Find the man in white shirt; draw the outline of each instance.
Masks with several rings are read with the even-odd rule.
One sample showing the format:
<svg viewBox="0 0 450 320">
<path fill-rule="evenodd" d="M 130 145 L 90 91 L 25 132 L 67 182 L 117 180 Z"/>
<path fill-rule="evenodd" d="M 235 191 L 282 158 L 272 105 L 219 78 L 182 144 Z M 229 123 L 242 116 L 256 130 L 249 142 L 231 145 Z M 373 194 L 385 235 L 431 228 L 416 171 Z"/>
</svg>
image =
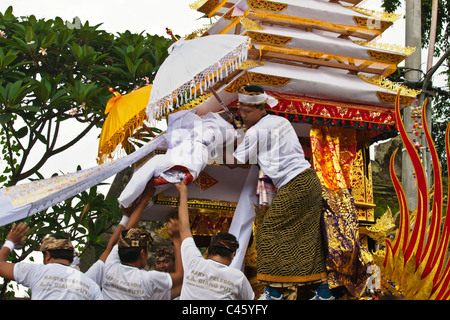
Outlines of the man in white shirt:
<svg viewBox="0 0 450 320">
<path fill-rule="evenodd" d="M 204 258 L 199 250 L 196 246 L 190 229 L 188 208 L 187 205 L 187 187 L 183 181 L 175 185 L 180 193 L 179 213 L 180 235 L 182 240 L 181 251 L 181 255 L 184 271 L 184 277 L 180 300 L 250 300 L 254 299 L 254 292 L 249 282 L 245 276 L 240 270 L 230 267 L 231 262 L 239 245 L 237 240 L 234 235 L 227 233 L 220 233 L 212 237 L 211 243 L 207 250 L 207 259 Z"/>
<path fill-rule="evenodd" d="M 171 219 L 168 224 L 168 233 L 173 241 L 175 252 L 175 258 L 179 260 L 175 265 L 175 272 L 164 272 L 143 270 L 147 264 L 148 252 L 152 242 L 149 232 L 144 229 L 136 228 L 144 210 L 154 193 L 154 189 L 150 181 L 135 206 L 128 208 L 128 212 L 133 211 L 128 219 L 123 219 L 109 240 L 107 248 L 100 258 L 86 273 L 90 277 L 96 281 L 102 288 L 104 300 L 169 300 L 180 295 L 183 273 L 181 261 L 179 229 L 178 221 Z"/>
<path fill-rule="evenodd" d="M 326 247 L 321 230 L 322 188 L 316 173 L 304 156 L 303 150 L 294 129 L 288 120 L 282 117 L 266 114 L 267 105 L 275 106 L 277 101 L 266 94 L 260 86 L 241 86 L 238 91 L 239 111 L 247 130 L 243 139 L 234 152 L 235 163 L 245 163 L 258 164 L 260 168 L 273 182 L 278 191 L 270 206 L 258 231 L 257 242 L 257 279 L 267 285 L 265 293 L 261 298 L 266 299 L 297 298 L 297 289 L 305 284 L 326 282 Z"/>
<path fill-rule="evenodd" d="M 151 238 L 149 233 L 145 229 L 132 228 L 122 232 L 121 236 L 118 243 L 113 249 L 105 263 L 105 274 L 102 286 L 104 298 L 106 300 L 169 300 L 177 296 L 181 289 L 182 271 L 178 270 L 178 273 L 169 273 L 150 270 L 143 270 L 147 264 L 148 254 L 148 250 L 151 245 Z M 173 237 L 175 247 L 179 250 L 180 242 Z"/>
<path fill-rule="evenodd" d="M 47 236 L 43 241 L 40 248 L 44 256 L 44 265 L 26 262 L 12 263 L 7 262 L 7 258 L 16 245 L 22 244 L 29 229 L 24 222 L 17 225 L 13 224 L 5 243 L 0 251 L 0 275 L 6 279 L 10 280 L 14 280 L 18 283 L 30 288 L 32 292 L 31 299 L 34 300 L 102 300 L 102 295 L 99 287 L 94 281 L 78 270 L 70 266 L 74 255 L 74 249 L 69 239 L 61 236 L 53 235 Z"/>
</svg>

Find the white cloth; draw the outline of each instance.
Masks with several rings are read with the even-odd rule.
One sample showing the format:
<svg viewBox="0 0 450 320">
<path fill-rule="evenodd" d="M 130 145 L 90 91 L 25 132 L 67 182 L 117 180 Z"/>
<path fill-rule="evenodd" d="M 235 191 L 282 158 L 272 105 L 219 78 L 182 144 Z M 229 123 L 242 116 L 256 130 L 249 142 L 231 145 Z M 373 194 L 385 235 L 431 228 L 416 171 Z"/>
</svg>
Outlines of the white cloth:
<svg viewBox="0 0 450 320">
<path fill-rule="evenodd" d="M 93 264 L 92 264 L 90 268 L 85 272 L 86 277 L 87 276 L 95 282 L 101 289 L 104 275 L 105 264 L 102 260 L 98 260 Z"/>
<path fill-rule="evenodd" d="M 14 277 L 16 282 L 30 288 L 32 292 L 31 299 L 34 300 L 102 300 L 102 294 L 99 286 L 94 281 L 78 270 L 74 268 L 57 263 L 51 263 L 44 265 L 25 262 L 19 262 L 14 265 Z"/>
<path fill-rule="evenodd" d="M 217 148 L 222 148 L 225 142 L 234 138 L 235 131 L 232 125 L 224 120 L 217 113 L 209 113 L 202 117 L 195 114 L 195 110 L 184 110 L 170 115 L 168 127 L 165 135 L 168 147 L 166 154 L 154 156 L 135 172 L 127 185 L 122 192 L 118 199 L 119 203 L 124 207 L 128 207 L 141 195 L 147 184 L 153 177 L 161 177 L 165 179 L 170 183 L 174 183 L 178 182 L 184 178 L 185 174 L 179 171 L 169 169 L 175 166 L 182 166 L 187 168 L 195 180 L 207 164 L 208 158 L 214 158 L 218 152 Z M 159 193 L 166 186 L 156 188 L 156 193 Z"/>
<path fill-rule="evenodd" d="M 183 104 L 195 97 L 197 90 L 192 90 L 199 86 L 200 94 L 221 79 L 236 70 L 242 62 L 247 59 L 247 54 L 251 44 L 251 40 L 248 36 L 223 34 L 213 34 L 206 37 L 200 37 L 190 40 L 180 39 L 168 48 L 169 55 L 160 66 L 158 71 L 155 75 L 147 109 L 148 121 L 152 122 L 156 118 L 166 113 L 171 112 L 174 108 L 173 104 L 175 99 L 178 106 Z"/>
<path fill-rule="evenodd" d="M 244 264 L 244 260 L 251 235 L 252 235 L 253 225 L 255 218 L 255 211 L 253 205 L 257 200 L 255 190 L 258 179 L 258 168 L 256 165 L 252 165 L 250 169 L 236 207 L 230 227 L 228 232 L 236 236 L 239 242 L 239 247 L 236 252 L 235 256 L 230 265 L 232 267 L 242 270 Z"/>
<path fill-rule="evenodd" d="M 166 142 L 163 134 L 148 143 L 138 150 L 120 159 L 87 169 L 67 174 L 46 179 L 39 180 L 0 189 L 0 226 L 2 226 L 29 216 L 46 209 L 79 193 L 105 180 L 133 164 L 156 149 L 166 147 Z"/>
<path fill-rule="evenodd" d="M 244 274 L 240 270 L 225 265 L 210 259 L 205 259 L 197 247 L 192 237 L 188 237 L 182 242 L 181 249 L 182 259 L 184 271 L 184 277 L 180 300 L 252 300 L 254 297 L 254 293 L 250 284 Z"/>
<path fill-rule="evenodd" d="M 138 269 L 138 268 L 122 264 L 118 254 L 118 246 L 115 245 L 104 264 L 100 263 L 95 267 L 98 270 L 87 273 L 90 277 L 98 280 L 102 276 L 98 275 L 102 272 L 104 273 L 102 280 L 102 290 L 104 300 L 171 300 L 172 279 L 168 273 L 151 270 L 150 271 Z M 104 270 L 99 270 L 103 264 Z M 93 272 L 97 272 L 96 276 Z"/>
<path fill-rule="evenodd" d="M 242 142 L 237 146 L 234 156 L 240 163 L 247 163 L 254 164 L 258 163 L 262 171 L 271 178 L 275 185 L 278 189 L 302 172 L 310 167 L 310 163 L 304 158 L 304 153 L 295 131 L 289 121 L 285 118 L 273 115 L 267 115 L 263 117 L 254 125 L 247 130 Z"/>
</svg>

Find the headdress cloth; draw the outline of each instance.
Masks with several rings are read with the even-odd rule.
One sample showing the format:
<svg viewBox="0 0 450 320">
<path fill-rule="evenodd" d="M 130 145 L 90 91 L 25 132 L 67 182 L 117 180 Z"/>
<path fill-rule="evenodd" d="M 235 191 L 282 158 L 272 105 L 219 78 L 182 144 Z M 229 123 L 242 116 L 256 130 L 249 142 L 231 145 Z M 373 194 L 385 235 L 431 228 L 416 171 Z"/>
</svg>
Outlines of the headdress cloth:
<svg viewBox="0 0 450 320">
<path fill-rule="evenodd" d="M 73 250 L 74 248 L 70 240 L 68 239 L 58 239 L 51 235 L 45 237 L 42 242 L 40 247 L 40 251 L 45 252 L 43 251 L 52 250 Z"/>
<path fill-rule="evenodd" d="M 271 108 L 275 107 L 278 103 L 278 100 L 264 92 L 265 93 L 253 94 L 238 93 L 238 100 L 239 102 L 251 105 L 258 105 L 266 102 Z"/>
<path fill-rule="evenodd" d="M 125 231 L 120 235 L 118 242 L 118 248 L 128 248 L 132 247 L 136 248 L 141 247 L 147 247 L 152 244 L 153 240 L 149 232 L 143 229 L 136 228 L 132 228 Z"/>
<path fill-rule="evenodd" d="M 211 241 L 209 247 L 217 246 L 219 247 L 223 247 L 233 252 L 235 252 L 239 247 L 239 243 L 236 241 L 224 239 L 218 239 L 217 235 L 214 235 L 211 239 Z"/>
</svg>

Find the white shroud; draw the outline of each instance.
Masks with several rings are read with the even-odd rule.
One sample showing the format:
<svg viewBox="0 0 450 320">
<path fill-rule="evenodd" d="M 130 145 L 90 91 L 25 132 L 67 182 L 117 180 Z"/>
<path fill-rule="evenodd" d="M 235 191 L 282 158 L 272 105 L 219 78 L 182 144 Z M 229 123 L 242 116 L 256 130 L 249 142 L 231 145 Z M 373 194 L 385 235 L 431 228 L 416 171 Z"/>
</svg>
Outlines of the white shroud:
<svg viewBox="0 0 450 320">
<path fill-rule="evenodd" d="M 177 170 L 169 170 L 175 166 L 182 166 L 188 169 L 194 180 L 195 180 L 207 164 L 209 158 L 215 158 L 217 153 L 221 151 L 226 143 L 230 143 L 234 141 L 235 131 L 232 125 L 220 117 L 220 115 L 211 112 L 200 118 L 193 110 L 185 110 L 169 115 L 169 121 L 168 128 L 165 135 L 167 141 L 168 147 L 166 154 L 160 155 L 156 155 L 136 171 L 118 199 L 120 204 L 124 207 L 128 207 L 141 195 L 147 184 L 153 177 L 162 177 L 170 183 L 176 183 L 185 178 L 185 173 Z M 156 187 L 157 194 L 168 186 L 166 185 Z"/>
</svg>

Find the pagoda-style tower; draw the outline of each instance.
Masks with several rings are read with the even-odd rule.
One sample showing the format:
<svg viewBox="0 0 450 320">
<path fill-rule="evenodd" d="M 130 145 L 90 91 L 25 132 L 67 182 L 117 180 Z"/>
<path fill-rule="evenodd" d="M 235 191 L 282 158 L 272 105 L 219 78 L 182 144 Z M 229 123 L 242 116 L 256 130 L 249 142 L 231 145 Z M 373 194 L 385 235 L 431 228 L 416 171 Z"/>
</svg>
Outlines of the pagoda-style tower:
<svg viewBox="0 0 450 320">
<path fill-rule="evenodd" d="M 258 66 L 239 76 L 220 92 L 221 99 L 231 108 L 236 104 L 236 90 L 239 85 L 249 82 L 260 85 L 281 101 L 271 112 L 288 118 L 297 130 L 300 137 L 308 138 L 311 125 L 331 126 L 337 128 L 357 129 L 358 154 L 353 169 L 353 190 L 361 225 L 374 222 L 374 210 L 369 152 L 369 144 L 397 135 L 394 116 L 394 104 L 397 93 L 400 89 L 400 103 L 406 107 L 415 99 L 417 92 L 388 81 L 385 77 L 395 72 L 398 64 L 408 57 L 415 49 L 372 42 L 394 23 L 399 16 L 365 9 L 356 6 L 362 1 L 356 0 L 337 1 L 333 0 L 271 1 L 261 0 L 233 1 L 208 0 L 197 2 L 191 6 L 208 16 L 217 18 L 216 22 L 210 26 L 203 36 L 214 34 L 237 34 L 249 36 L 253 41 L 249 56 Z M 301 139 L 306 150 L 310 150 L 307 139 Z"/>
<path fill-rule="evenodd" d="M 201 35 L 226 34 L 236 34 L 251 37 L 252 45 L 246 65 L 240 70 L 235 71 L 214 85 L 219 97 L 230 110 L 237 110 L 237 89 L 240 85 L 248 83 L 260 85 L 269 94 L 278 99 L 278 105 L 267 112 L 289 119 L 296 131 L 307 157 L 315 167 L 325 189 L 336 191 L 342 189 L 351 190 L 352 206 L 356 207 L 356 221 L 357 237 L 365 232 L 365 228 L 375 222 L 369 147 L 374 142 L 396 136 L 395 109 L 395 98 L 400 91 L 400 103 L 404 108 L 414 101 L 417 92 L 388 81 L 385 77 L 395 72 L 398 64 L 408 57 L 415 49 L 381 44 L 373 42 L 399 17 L 393 14 L 380 13 L 358 7 L 359 0 L 336 1 L 312 0 L 271 1 L 263 0 L 205 0 L 194 3 L 192 7 L 207 16 L 218 19 Z M 246 186 L 257 183 L 259 173 L 248 165 L 233 169 L 213 160 L 188 189 L 192 230 L 198 246 L 207 246 L 210 236 L 219 231 L 242 231 L 234 219 Z M 156 195 L 152 204 L 142 216 L 147 220 L 164 219 L 177 207 L 177 193 L 175 188 L 170 188 Z M 256 290 L 260 289 L 254 278 L 254 240 L 249 239 L 240 245 L 250 245 L 245 260 L 246 271 Z M 220 111 L 217 101 L 213 96 L 196 106 L 197 110 Z M 254 207 L 256 214 L 254 232 L 257 233 L 258 222 L 265 207 L 258 204 L 256 199 Z M 340 172 L 336 174 L 332 166 L 323 170 L 332 163 L 338 163 Z M 338 145 L 325 145 L 326 141 L 331 142 Z M 362 287 L 366 278 L 361 278 Z"/>
</svg>

